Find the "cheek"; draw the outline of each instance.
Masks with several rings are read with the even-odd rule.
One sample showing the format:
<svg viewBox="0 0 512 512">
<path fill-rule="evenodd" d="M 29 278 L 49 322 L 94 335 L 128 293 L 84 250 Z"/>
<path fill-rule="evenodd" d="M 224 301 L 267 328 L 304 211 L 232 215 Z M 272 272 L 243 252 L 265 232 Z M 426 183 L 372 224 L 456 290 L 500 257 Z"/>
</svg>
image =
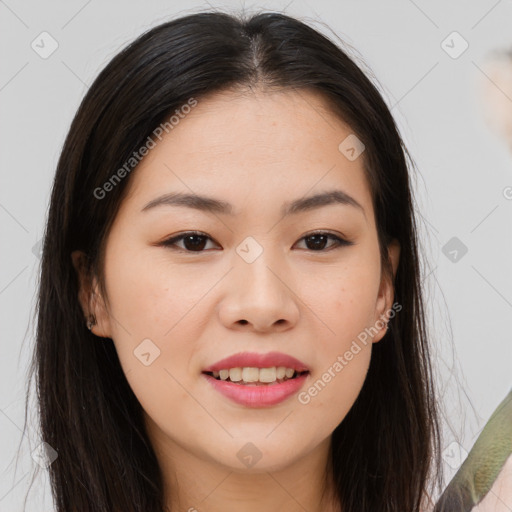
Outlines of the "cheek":
<svg viewBox="0 0 512 512">
<path fill-rule="evenodd" d="M 316 337 L 316 366 L 310 384 L 298 398 L 302 405 L 309 413 L 323 418 L 323 424 L 317 427 L 321 429 L 334 429 L 346 415 L 357 398 L 364 383 L 370 362 L 372 346 L 368 330 L 373 326 L 376 302 L 380 283 L 380 261 L 377 254 L 367 250 L 366 255 L 360 252 L 341 266 L 330 269 L 323 277 L 318 273 L 305 284 L 305 301 L 318 318 L 317 322 L 324 334 Z"/>
<path fill-rule="evenodd" d="M 310 383 L 298 397 L 299 402 L 310 417 L 322 418 L 322 422 L 312 425 L 318 434 L 332 432 L 347 414 L 356 400 L 364 383 L 370 363 L 372 347 L 371 339 L 367 331 L 372 324 L 375 301 L 375 287 L 370 279 L 362 278 L 352 285 L 348 280 L 345 287 L 330 287 L 324 296 L 328 303 L 328 309 L 319 315 L 326 327 L 321 330 L 325 335 L 315 337 L 315 370 L 311 375 Z"/>
<path fill-rule="evenodd" d="M 196 346 L 189 341 L 199 338 L 200 322 L 190 320 L 197 318 L 198 304 L 213 283 L 204 283 L 202 279 L 192 279 L 190 273 L 185 273 L 158 258 L 149 261 L 144 251 L 137 252 L 131 249 L 129 258 L 124 257 L 120 251 L 112 251 L 106 263 L 107 289 L 111 305 L 111 320 L 112 336 L 121 365 L 131 387 L 144 408 L 149 411 L 158 410 L 164 400 L 168 400 L 177 407 L 187 404 L 190 397 L 178 383 L 186 382 Z"/>
<path fill-rule="evenodd" d="M 303 288 L 302 297 L 309 308 L 325 326 L 325 334 L 323 338 L 327 344 L 335 348 L 341 348 L 362 331 L 373 324 L 380 283 L 380 261 L 376 255 L 368 250 L 355 252 L 341 264 L 334 265 L 311 273 L 303 282 Z"/>
<path fill-rule="evenodd" d="M 197 275 L 194 271 L 185 271 L 178 265 L 173 265 L 163 254 L 149 255 L 148 251 L 156 252 L 155 248 L 136 250 L 131 249 L 128 258 L 113 250 L 106 263 L 107 288 L 112 307 L 113 316 L 125 325 L 127 331 L 134 333 L 137 338 L 147 337 L 162 340 L 170 340 L 174 329 L 182 328 L 187 323 L 185 317 L 198 303 L 214 282 Z M 123 337 L 123 329 L 114 326 L 116 333 Z"/>
<path fill-rule="evenodd" d="M 365 381 L 371 358 L 371 345 L 361 345 L 357 354 L 352 353 L 350 362 L 346 357 L 346 352 L 339 351 L 335 356 L 329 359 L 327 363 L 311 380 L 309 385 L 297 395 L 301 410 L 297 412 L 297 417 L 302 417 L 305 425 L 311 429 L 313 438 L 328 436 L 343 421 L 358 397 Z"/>
<path fill-rule="evenodd" d="M 200 281 L 174 268 L 159 258 L 154 258 L 150 261 L 144 249 L 138 252 L 133 249 L 129 252 L 112 251 L 106 263 L 107 289 L 112 308 L 111 322 L 113 339 L 120 362 L 128 382 L 142 407 L 151 418 L 158 418 L 159 423 L 180 430 L 180 423 L 175 421 L 176 411 L 187 411 L 187 421 L 202 423 L 204 419 L 199 408 L 188 392 L 190 365 L 195 347 L 189 341 L 198 337 L 198 323 L 190 321 L 195 312 L 194 308 L 206 291 Z M 123 254 L 130 254 L 129 259 Z"/>
</svg>

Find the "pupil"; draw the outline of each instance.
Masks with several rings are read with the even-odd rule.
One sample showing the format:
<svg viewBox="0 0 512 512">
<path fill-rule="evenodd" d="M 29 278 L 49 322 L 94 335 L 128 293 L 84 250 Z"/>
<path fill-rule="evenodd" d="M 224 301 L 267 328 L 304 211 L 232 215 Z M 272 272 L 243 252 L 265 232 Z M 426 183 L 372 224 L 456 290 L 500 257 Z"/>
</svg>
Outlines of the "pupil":
<svg viewBox="0 0 512 512">
<path fill-rule="evenodd" d="M 184 244 L 187 249 L 198 250 L 202 250 L 204 247 L 205 243 L 205 239 L 206 237 L 199 235 L 189 235 L 183 239 Z M 190 244 L 190 240 L 193 240 L 191 239 L 196 239 L 196 243 L 194 243 Z M 200 240 L 197 244 L 197 239 L 202 239 Z"/>
<path fill-rule="evenodd" d="M 313 249 L 321 249 L 325 248 L 325 242 L 327 238 L 327 235 L 326 235 L 320 234 L 322 235 L 311 235 L 306 239 L 313 240 L 314 244 L 313 245 Z M 320 243 L 320 247 L 318 244 L 319 239 L 323 239 L 324 243 Z M 310 247 L 308 246 L 308 248 L 312 248 Z"/>
</svg>

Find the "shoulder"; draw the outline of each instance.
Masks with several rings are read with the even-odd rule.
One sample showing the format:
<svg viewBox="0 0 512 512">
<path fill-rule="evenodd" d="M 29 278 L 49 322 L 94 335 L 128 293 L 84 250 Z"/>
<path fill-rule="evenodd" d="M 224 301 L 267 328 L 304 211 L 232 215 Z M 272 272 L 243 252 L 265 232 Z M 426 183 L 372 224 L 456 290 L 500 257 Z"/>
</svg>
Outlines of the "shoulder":
<svg viewBox="0 0 512 512">
<path fill-rule="evenodd" d="M 493 485 L 490 490 L 481 502 L 477 506 L 472 509 L 472 512 L 510 512 L 512 509 L 512 453 L 506 461 Z"/>
</svg>

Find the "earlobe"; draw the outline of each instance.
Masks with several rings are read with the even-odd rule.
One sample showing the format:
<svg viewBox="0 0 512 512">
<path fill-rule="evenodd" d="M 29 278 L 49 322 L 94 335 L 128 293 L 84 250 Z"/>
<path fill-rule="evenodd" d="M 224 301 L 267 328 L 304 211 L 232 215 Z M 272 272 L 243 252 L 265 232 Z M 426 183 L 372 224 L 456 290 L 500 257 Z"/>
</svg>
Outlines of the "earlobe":
<svg viewBox="0 0 512 512">
<path fill-rule="evenodd" d="M 81 306 L 84 317 L 84 325 L 97 336 L 107 338 L 111 338 L 109 317 L 105 307 L 103 299 L 98 291 L 99 286 L 96 277 L 92 276 L 87 261 L 87 255 L 82 251 L 77 250 L 71 253 L 71 257 L 73 265 L 77 274 L 79 288 L 78 293 L 78 299 Z"/>
</svg>

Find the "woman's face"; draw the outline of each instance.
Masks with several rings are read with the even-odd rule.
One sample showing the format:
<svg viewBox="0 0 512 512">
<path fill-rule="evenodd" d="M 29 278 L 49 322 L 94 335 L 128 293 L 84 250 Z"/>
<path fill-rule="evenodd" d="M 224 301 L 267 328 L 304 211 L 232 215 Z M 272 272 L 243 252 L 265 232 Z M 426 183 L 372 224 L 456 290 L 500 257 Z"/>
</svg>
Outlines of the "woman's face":
<svg viewBox="0 0 512 512">
<path fill-rule="evenodd" d="M 144 410 L 149 433 L 171 453 L 183 453 L 239 471 L 278 470 L 327 445 L 332 432 L 345 417 L 361 390 L 369 365 L 372 345 L 386 333 L 379 319 L 393 304 L 392 288 L 381 272 L 379 247 L 370 192 L 363 171 L 363 160 L 349 127 L 327 111 L 321 99 L 311 92 L 237 94 L 224 92 L 202 100 L 149 151 L 130 178 L 129 188 L 107 239 L 104 270 L 109 312 L 98 301 L 93 309 L 99 323 L 92 329 L 96 335 L 112 338 L 127 379 Z M 281 366 L 308 372 L 284 383 L 255 385 L 251 380 L 271 381 L 282 374 Z M 211 202 L 188 199 L 174 204 L 161 198 L 174 194 L 207 196 Z M 270 357 L 215 363 L 243 352 Z M 305 202 L 309 197 L 336 191 L 338 200 Z M 220 377 L 231 376 L 235 382 L 217 380 L 203 372 L 217 368 Z M 178 239 L 165 245 L 167 240 L 198 230 L 201 236 Z M 392 246 L 390 255 L 396 269 L 398 250 Z M 286 356 L 299 360 L 305 367 L 296 367 Z M 336 236 L 351 243 L 337 245 Z M 284 215 L 295 201 L 300 205 Z M 238 370 L 243 367 L 269 370 Z M 320 236 L 319 230 L 333 236 Z"/>
</svg>

